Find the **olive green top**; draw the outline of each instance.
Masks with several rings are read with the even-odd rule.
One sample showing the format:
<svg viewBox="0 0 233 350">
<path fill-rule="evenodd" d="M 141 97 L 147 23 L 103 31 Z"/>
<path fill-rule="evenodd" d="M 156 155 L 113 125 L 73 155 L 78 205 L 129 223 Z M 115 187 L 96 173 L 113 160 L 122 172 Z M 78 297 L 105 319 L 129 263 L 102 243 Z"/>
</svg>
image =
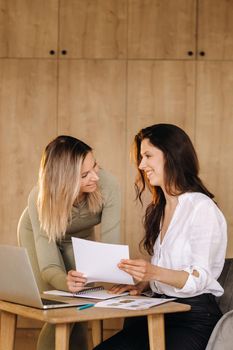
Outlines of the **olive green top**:
<svg viewBox="0 0 233 350">
<path fill-rule="evenodd" d="M 60 242 L 50 242 L 45 231 L 41 229 L 38 214 L 37 203 L 38 191 L 38 187 L 34 187 L 29 195 L 28 202 L 28 206 L 21 217 L 19 230 L 31 230 L 34 236 L 35 246 L 39 267 L 41 273 L 42 279 L 56 289 L 67 290 L 66 277 L 66 272 L 71 269 L 75 269 L 75 265 L 71 239 L 72 236 L 87 239 L 94 239 L 94 226 L 101 223 L 101 241 L 107 243 L 120 243 L 120 193 L 118 184 L 115 178 L 109 173 L 101 169 L 99 172 L 99 185 L 104 201 L 104 203 L 101 211 L 94 214 L 90 212 L 85 201 L 78 206 L 72 208 L 72 219 L 67 228 L 65 236 Z"/>
</svg>

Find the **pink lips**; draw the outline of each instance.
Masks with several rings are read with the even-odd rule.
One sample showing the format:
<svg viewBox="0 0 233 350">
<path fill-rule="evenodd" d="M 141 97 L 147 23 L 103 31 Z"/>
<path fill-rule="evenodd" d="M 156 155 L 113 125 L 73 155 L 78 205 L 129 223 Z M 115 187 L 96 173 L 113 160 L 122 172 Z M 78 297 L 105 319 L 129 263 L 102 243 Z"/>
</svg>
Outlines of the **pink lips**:
<svg viewBox="0 0 233 350">
<path fill-rule="evenodd" d="M 89 187 L 93 187 L 98 185 L 95 183 L 91 184 L 86 186 Z"/>
</svg>

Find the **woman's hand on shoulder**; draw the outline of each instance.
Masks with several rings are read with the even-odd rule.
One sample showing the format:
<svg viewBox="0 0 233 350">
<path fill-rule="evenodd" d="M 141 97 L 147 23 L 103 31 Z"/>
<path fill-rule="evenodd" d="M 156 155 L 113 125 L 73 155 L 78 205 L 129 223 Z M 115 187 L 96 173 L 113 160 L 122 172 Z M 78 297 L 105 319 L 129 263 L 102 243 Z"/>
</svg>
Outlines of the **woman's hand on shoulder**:
<svg viewBox="0 0 233 350">
<path fill-rule="evenodd" d="M 84 274 L 78 271 L 72 270 L 70 270 L 67 275 L 67 284 L 69 291 L 71 291 L 73 293 L 77 292 L 84 288 L 87 281 L 87 280 Z"/>
<path fill-rule="evenodd" d="M 148 283 L 142 282 L 139 283 L 135 285 L 129 285 L 119 284 L 112 286 L 112 287 L 109 291 L 110 293 L 115 294 L 120 294 L 125 292 L 129 292 L 130 295 L 135 295 L 133 296 L 139 295 L 148 287 Z"/>
</svg>

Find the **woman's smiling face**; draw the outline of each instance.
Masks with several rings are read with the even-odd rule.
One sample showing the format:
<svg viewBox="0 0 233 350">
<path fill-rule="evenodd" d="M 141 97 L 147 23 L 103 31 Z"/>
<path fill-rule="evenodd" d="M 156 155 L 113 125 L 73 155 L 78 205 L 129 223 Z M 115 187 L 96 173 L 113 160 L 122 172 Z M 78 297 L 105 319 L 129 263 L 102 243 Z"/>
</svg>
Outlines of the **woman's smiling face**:
<svg viewBox="0 0 233 350">
<path fill-rule="evenodd" d="M 143 139 L 141 143 L 141 147 L 140 151 L 142 159 L 139 165 L 139 169 L 145 172 L 146 175 L 149 181 L 152 186 L 159 186 L 164 189 L 164 156 L 162 151 L 154 146 L 149 142 L 149 139 Z"/>
<path fill-rule="evenodd" d="M 81 179 L 80 194 L 85 193 L 89 193 L 94 192 L 97 188 L 97 182 L 99 181 L 99 177 L 98 174 L 99 168 L 94 157 L 93 156 L 92 152 L 89 152 L 86 156 L 83 162 L 81 170 Z"/>
</svg>

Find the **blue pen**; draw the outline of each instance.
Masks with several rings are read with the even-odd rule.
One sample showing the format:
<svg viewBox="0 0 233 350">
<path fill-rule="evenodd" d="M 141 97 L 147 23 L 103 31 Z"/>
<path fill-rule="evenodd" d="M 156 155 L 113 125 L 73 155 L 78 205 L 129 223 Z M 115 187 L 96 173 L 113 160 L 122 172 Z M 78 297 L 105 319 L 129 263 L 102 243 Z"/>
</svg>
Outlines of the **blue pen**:
<svg viewBox="0 0 233 350">
<path fill-rule="evenodd" d="M 81 306 L 77 309 L 81 310 L 92 307 L 93 306 L 95 305 L 92 303 L 90 304 L 86 304 L 82 306 Z"/>
</svg>

